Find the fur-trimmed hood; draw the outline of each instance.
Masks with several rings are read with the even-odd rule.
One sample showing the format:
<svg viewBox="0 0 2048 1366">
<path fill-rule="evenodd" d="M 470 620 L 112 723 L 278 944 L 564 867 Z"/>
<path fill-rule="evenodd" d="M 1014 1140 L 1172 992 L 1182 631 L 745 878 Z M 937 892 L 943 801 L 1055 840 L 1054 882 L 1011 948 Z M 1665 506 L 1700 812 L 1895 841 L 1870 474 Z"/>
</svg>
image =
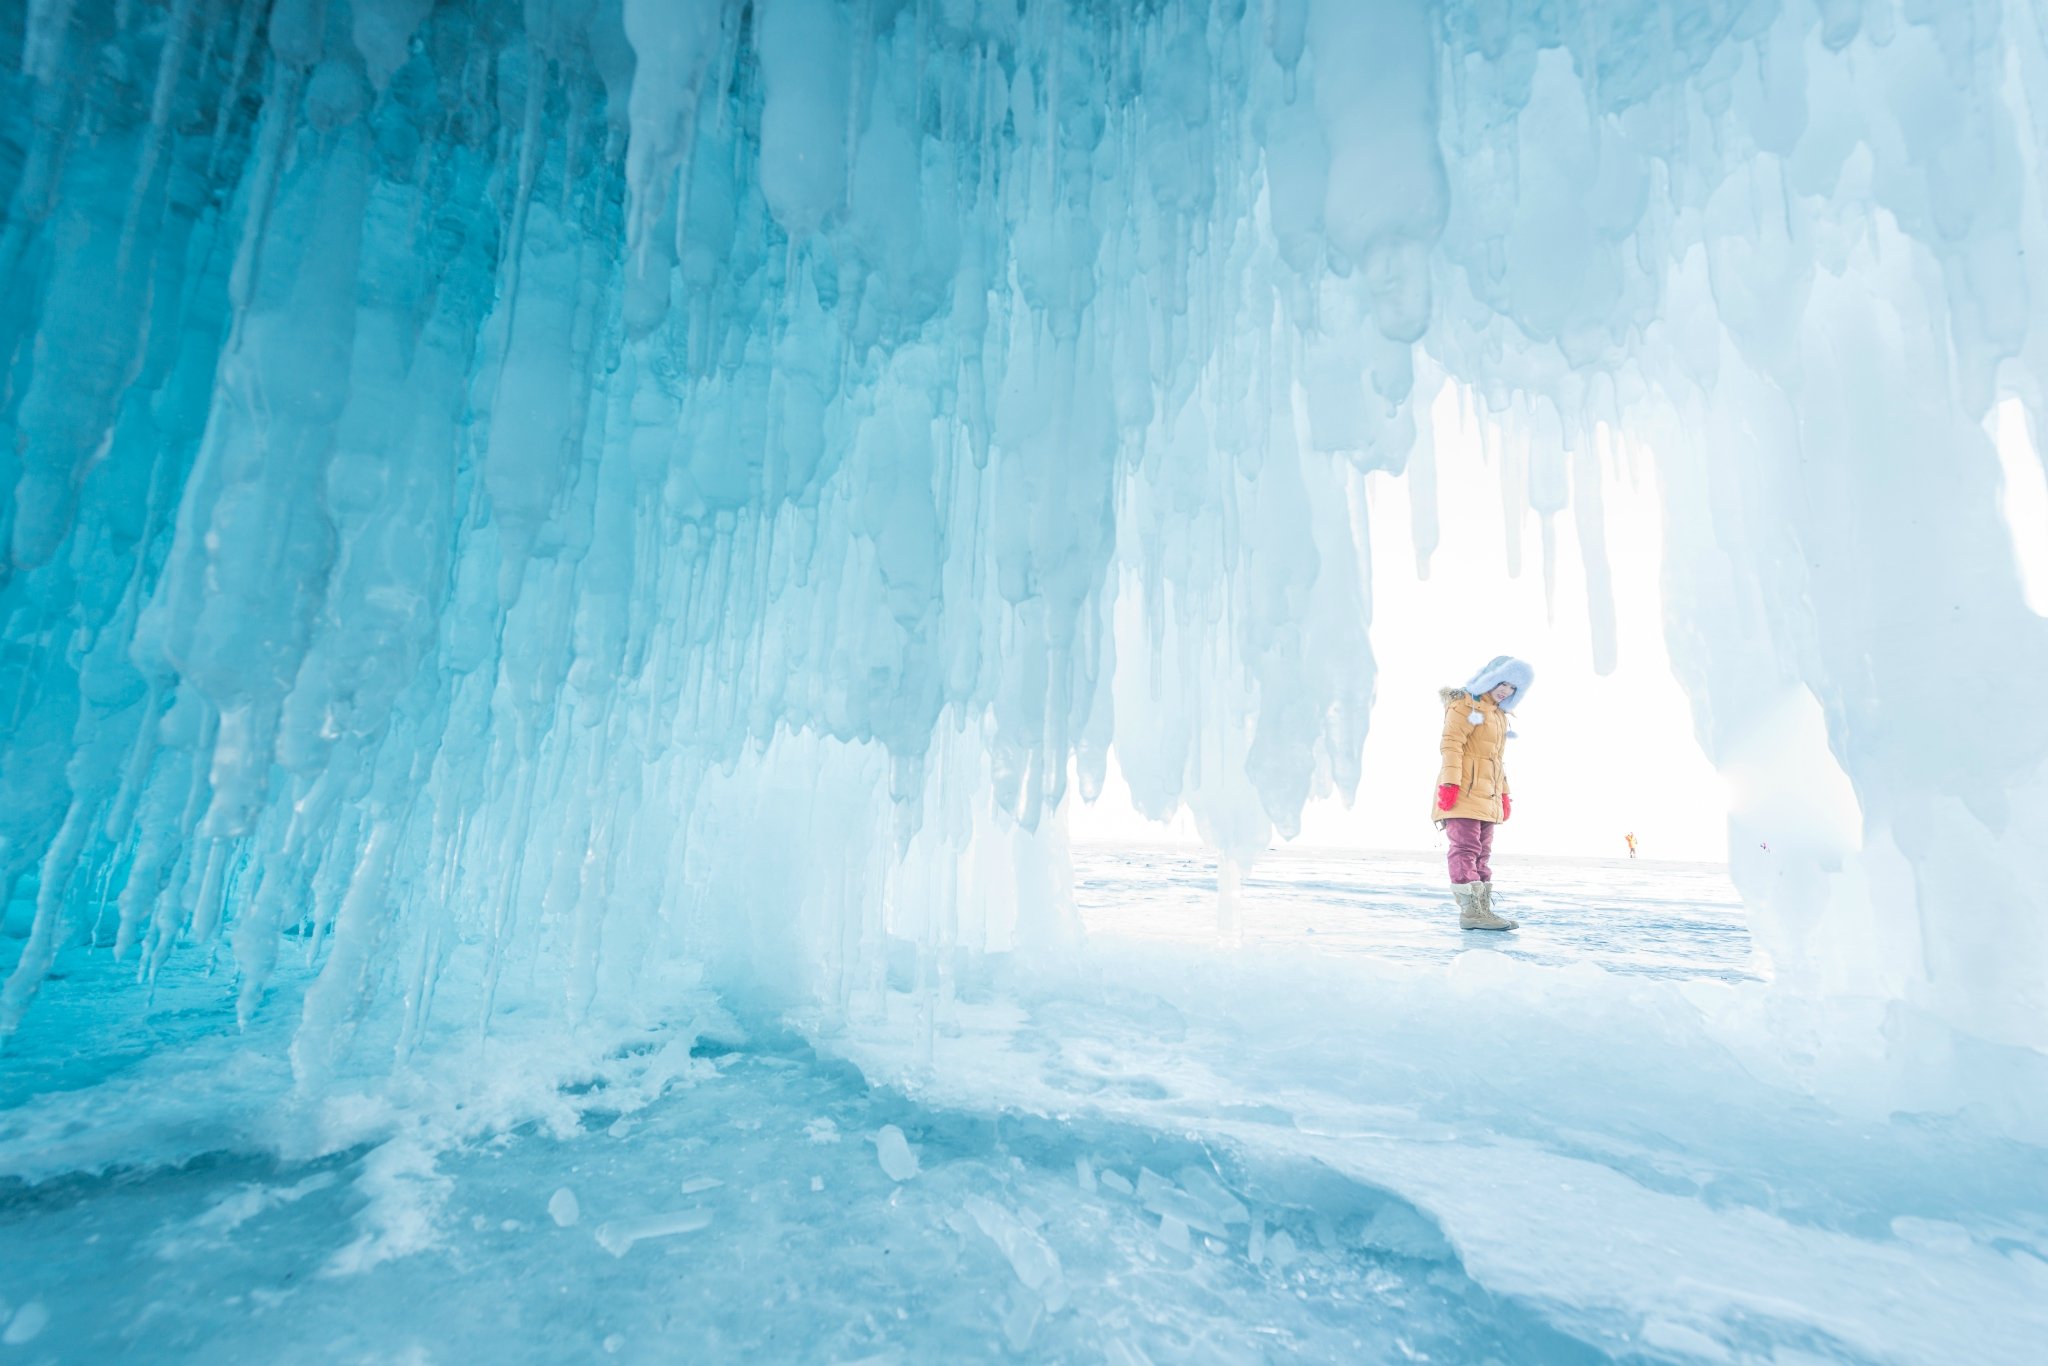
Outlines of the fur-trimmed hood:
<svg viewBox="0 0 2048 1366">
<path fill-rule="evenodd" d="M 1470 725 L 1477 726 L 1483 724 L 1484 714 L 1479 708 L 1480 699 L 1463 688 L 1446 686 L 1438 689 L 1439 702 L 1448 709 L 1455 703 L 1467 707 L 1466 720 Z M 1511 728 L 1505 733 L 1510 737 L 1515 737 L 1517 733 Z M 1492 704 L 1505 715 L 1509 709 L 1499 708 L 1497 704 Z"/>
<path fill-rule="evenodd" d="M 1476 699 L 1504 682 L 1514 685 L 1516 691 L 1500 709 L 1511 712 L 1526 699 L 1533 683 L 1533 667 L 1513 656 L 1496 656 L 1484 666 L 1462 688 L 1446 688 L 1438 690 L 1440 698 L 1447 706 L 1455 693 L 1462 693 Z"/>
</svg>

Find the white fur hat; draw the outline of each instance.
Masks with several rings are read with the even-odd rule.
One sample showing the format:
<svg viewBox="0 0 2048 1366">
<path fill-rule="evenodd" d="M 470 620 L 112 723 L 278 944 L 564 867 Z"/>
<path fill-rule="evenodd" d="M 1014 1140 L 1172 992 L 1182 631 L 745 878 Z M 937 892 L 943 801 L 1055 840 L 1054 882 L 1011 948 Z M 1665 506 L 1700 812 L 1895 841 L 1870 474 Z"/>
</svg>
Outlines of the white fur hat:
<svg viewBox="0 0 2048 1366">
<path fill-rule="evenodd" d="M 1503 710 L 1511 712 L 1526 699 L 1533 682 L 1533 668 L 1527 663 L 1514 657 L 1502 655 L 1494 658 L 1478 671 L 1464 687 L 1464 691 L 1476 698 L 1504 682 L 1514 685 L 1516 691 L 1503 706 Z"/>
</svg>

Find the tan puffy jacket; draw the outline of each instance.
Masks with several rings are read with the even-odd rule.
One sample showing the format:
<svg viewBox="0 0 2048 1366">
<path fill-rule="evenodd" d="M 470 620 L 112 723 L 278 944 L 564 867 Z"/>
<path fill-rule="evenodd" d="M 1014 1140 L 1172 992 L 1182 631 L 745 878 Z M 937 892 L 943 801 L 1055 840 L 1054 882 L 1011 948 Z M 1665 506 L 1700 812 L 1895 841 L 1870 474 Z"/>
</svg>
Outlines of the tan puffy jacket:
<svg viewBox="0 0 2048 1366">
<path fill-rule="evenodd" d="M 1490 697 L 1473 698 L 1463 690 L 1444 688 L 1438 694 L 1446 706 L 1440 750 L 1443 757 L 1437 784 L 1455 784 L 1459 789 L 1457 800 L 1450 811 L 1437 810 L 1434 790 L 1431 794 L 1431 820 L 1439 822 L 1453 818 L 1473 818 L 1496 823 L 1506 819 L 1500 798 L 1510 790 L 1501 759 L 1508 734 L 1509 718 Z M 1476 724 L 1470 719 L 1475 712 L 1481 718 Z"/>
</svg>

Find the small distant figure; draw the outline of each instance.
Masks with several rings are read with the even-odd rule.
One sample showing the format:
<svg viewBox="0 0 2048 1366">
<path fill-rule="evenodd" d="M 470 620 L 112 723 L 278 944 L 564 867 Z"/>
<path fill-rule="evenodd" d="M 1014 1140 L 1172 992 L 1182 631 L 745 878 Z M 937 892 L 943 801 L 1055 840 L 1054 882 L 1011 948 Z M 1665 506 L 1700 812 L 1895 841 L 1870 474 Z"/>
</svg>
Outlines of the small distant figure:
<svg viewBox="0 0 2048 1366">
<path fill-rule="evenodd" d="M 1533 680 L 1532 666 L 1510 656 L 1499 656 L 1489 662 L 1462 688 L 1444 688 L 1438 693 L 1445 709 L 1440 749 L 1442 760 L 1432 818 L 1449 834 L 1449 872 L 1462 930 L 1508 931 L 1518 928 L 1518 922 L 1498 915 L 1493 911 L 1490 854 L 1494 826 L 1510 817 L 1511 797 L 1501 760 L 1506 740 L 1515 734 L 1509 727 L 1510 712 L 1524 699 Z"/>
<path fill-rule="evenodd" d="M 1626 846 L 1627 844 L 1628 857 L 1632 859 L 1637 857 L 1637 840 L 1635 835 L 1631 831 L 1625 835 Z"/>
</svg>

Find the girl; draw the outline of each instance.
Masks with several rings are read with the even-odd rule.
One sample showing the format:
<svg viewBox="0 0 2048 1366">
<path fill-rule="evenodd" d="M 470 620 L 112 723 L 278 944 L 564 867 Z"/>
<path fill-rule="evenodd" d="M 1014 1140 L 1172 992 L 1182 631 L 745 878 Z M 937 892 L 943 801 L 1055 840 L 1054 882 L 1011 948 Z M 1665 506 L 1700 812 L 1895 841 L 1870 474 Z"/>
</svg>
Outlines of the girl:
<svg viewBox="0 0 2048 1366">
<path fill-rule="evenodd" d="M 1507 655 L 1490 660 L 1463 688 L 1445 688 L 1439 691 L 1445 710 L 1434 820 L 1450 836 L 1449 872 L 1460 913 L 1460 930 L 1514 930 L 1519 924 L 1493 912 L 1490 855 L 1494 824 L 1510 818 L 1511 798 L 1501 759 L 1506 740 L 1515 733 L 1509 729 L 1509 714 L 1524 699 L 1533 680 L 1533 669 L 1526 663 Z"/>
</svg>

